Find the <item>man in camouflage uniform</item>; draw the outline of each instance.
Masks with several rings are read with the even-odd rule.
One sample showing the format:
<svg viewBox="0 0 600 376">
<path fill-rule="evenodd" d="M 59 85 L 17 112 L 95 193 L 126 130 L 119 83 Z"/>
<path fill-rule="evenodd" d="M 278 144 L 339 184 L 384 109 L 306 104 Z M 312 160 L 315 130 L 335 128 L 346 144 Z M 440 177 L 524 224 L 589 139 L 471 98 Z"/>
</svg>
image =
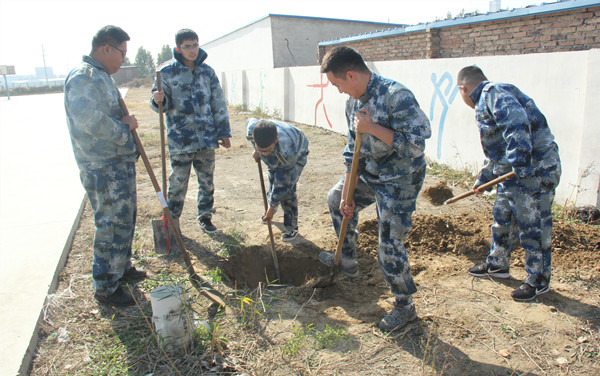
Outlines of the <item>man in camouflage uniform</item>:
<svg viewBox="0 0 600 376">
<path fill-rule="evenodd" d="M 491 228 L 492 236 L 492 246 L 485 263 L 474 266 L 468 270 L 471 275 L 479 277 L 509 278 L 510 257 L 518 236 L 525 251 L 525 266 L 528 276 L 522 285 L 510 293 L 514 300 L 521 301 L 530 300 L 548 291 L 551 273 L 551 252 L 552 218 L 551 207 L 561 173 L 561 164 L 556 143 L 544 116 L 536 106 L 533 100 L 511 84 L 489 82 L 481 70 L 473 65 L 462 69 L 458 75 L 459 89 L 464 102 L 475 111 L 486 162 L 478 177 L 473 189 L 480 194 L 476 187 L 513 170 L 517 177 L 499 183 L 493 211 L 494 223 Z"/>
<path fill-rule="evenodd" d="M 254 146 L 253 158 L 258 162 L 262 159 L 268 168 L 269 185 L 268 198 L 268 208 L 262 219 L 266 221 L 271 220 L 277 207 L 280 203 L 284 214 L 284 233 L 281 240 L 288 242 L 294 240 L 298 232 L 298 203 L 296 191 L 296 186 L 307 160 L 309 142 L 301 130 L 289 124 L 278 121 L 250 118 L 247 122 L 247 138 Z"/>
<path fill-rule="evenodd" d="M 198 178 L 197 213 L 200 227 L 207 233 L 214 233 L 217 229 L 212 223 L 214 196 L 213 178 L 215 165 L 215 150 L 221 145 L 229 149 L 231 135 L 226 102 L 217 77 L 213 69 L 204 62 L 208 54 L 198 46 L 198 36 L 193 30 L 183 29 L 176 34 L 176 47 L 173 52 L 175 58 L 161 69 L 162 91 L 158 91 L 155 83 L 150 104 L 151 108 L 158 112 L 158 103 L 162 102 L 167 121 L 167 136 L 172 172 L 170 176 L 167 198 L 169 209 L 176 220 L 181 216 L 186 195 L 192 164 Z"/>
<path fill-rule="evenodd" d="M 95 296 L 100 302 L 117 305 L 129 305 L 134 303 L 133 297 L 119 286 L 119 280 L 138 279 L 146 277 L 146 273 L 133 267 L 131 263 L 131 249 L 136 217 L 136 175 L 135 164 L 139 154 L 130 131 L 138 127 L 135 116 L 125 115 L 119 104 L 120 93 L 110 75 L 116 73 L 125 57 L 129 36 L 120 28 L 113 26 L 105 26 L 94 36 L 90 56 L 84 56 L 82 62 L 69 73 L 65 83 L 64 100 L 68 126 L 76 161 L 80 170 L 80 177 L 94 212 L 95 227 L 93 267 L 92 271 Z"/>
<path fill-rule="evenodd" d="M 419 106 L 411 91 L 397 82 L 381 77 L 368 69 L 359 53 L 350 48 L 341 46 L 328 51 L 321 65 L 321 72 L 326 73 L 329 80 L 340 92 L 350 95 L 346 108 L 346 117 L 349 129 L 348 142 L 343 152 L 347 173 L 328 193 L 328 202 L 335 231 L 339 234 L 343 217 L 349 218 L 340 261 L 342 272 L 351 277 L 358 275 L 358 265 L 356 259 L 358 212 L 375 201 L 379 222 L 379 250 L 378 259 L 384 276 L 388 282 L 395 297 L 394 309 L 379 322 L 380 329 L 391 332 L 418 318 L 411 297 L 417 290 L 411 274 L 407 252 L 403 244 L 405 237 L 412 225 L 411 215 L 416 208 L 416 200 L 425 178 L 426 163 L 424 157 L 425 140 L 431 136 L 430 122 Z M 351 168 L 356 132 L 361 132 L 363 136 L 359 161 L 358 178 L 354 194 L 354 202 L 346 202 L 346 191 Z M 329 266 L 333 266 L 333 253 L 323 252 L 319 255 L 320 261 Z"/>
</svg>

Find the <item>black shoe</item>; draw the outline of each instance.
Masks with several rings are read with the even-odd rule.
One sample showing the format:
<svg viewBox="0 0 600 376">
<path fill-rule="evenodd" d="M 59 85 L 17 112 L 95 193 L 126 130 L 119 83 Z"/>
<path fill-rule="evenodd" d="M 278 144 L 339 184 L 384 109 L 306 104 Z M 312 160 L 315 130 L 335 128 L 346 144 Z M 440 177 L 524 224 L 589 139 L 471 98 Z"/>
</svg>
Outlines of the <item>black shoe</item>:
<svg viewBox="0 0 600 376">
<path fill-rule="evenodd" d="M 290 231 L 286 231 L 282 236 L 282 241 L 286 242 L 290 242 L 294 240 L 297 236 L 298 235 L 298 231 L 296 230 L 292 230 Z"/>
<path fill-rule="evenodd" d="M 468 269 L 468 273 L 476 277 L 482 277 L 489 276 L 495 278 L 501 278 L 503 279 L 511 277 L 508 269 L 499 269 L 491 266 L 486 263 L 476 265 Z"/>
<path fill-rule="evenodd" d="M 127 306 L 134 305 L 135 301 L 132 295 L 127 292 L 123 290 L 120 285 L 111 295 L 106 296 L 95 293 L 94 295 L 95 299 L 101 303 L 116 306 Z"/>
<path fill-rule="evenodd" d="M 132 267 L 126 271 L 123 275 L 120 280 L 125 281 L 142 280 L 146 278 L 147 277 L 147 273 L 145 270 L 141 269 L 137 269 L 134 267 Z"/>
<path fill-rule="evenodd" d="M 512 291 L 511 294 L 512 298 L 516 301 L 528 301 L 533 299 L 537 296 L 545 293 L 549 291 L 549 286 L 545 286 L 538 288 L 533 287 L 526 283 L 523 283 L 520 287 Z"/>
<path fill-rule="evenodd" d="M 216 226 L 213 225 L 211 221 L 211 219 L 206 218 L 199 220 L 199 225 L 205 233 L 210 234 L 215 233 L 217 230 Z"/>
</svg>

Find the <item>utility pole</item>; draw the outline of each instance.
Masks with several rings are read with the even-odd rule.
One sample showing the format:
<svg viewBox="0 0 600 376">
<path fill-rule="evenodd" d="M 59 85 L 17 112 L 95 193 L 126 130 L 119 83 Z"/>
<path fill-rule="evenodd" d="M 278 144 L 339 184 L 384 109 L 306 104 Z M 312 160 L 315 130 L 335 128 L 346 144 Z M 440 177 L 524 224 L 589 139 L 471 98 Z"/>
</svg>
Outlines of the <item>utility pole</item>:
<svg viewBox="0 0 600 376">
<path fill-rule="evenodd" d="M 45 59 L 45 51 L 42 43 L 42 55 L 44 68 L 44 72 L 47 86 L 49 87 L 49 85 L 47 71 Z"/>
</svg>

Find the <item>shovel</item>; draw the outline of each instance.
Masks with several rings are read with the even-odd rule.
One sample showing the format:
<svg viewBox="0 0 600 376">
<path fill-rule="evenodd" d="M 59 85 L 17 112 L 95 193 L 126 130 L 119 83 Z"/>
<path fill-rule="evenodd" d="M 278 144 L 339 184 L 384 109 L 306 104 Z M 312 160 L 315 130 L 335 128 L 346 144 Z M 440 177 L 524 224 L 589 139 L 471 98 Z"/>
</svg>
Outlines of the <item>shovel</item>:
<svg viewBox="0 0 600 376">
<path fill-rule="evenodd" d="M 274 264 L 277 281 L 279 283 L 281 283 L 280 271 L 276 252 L 275 248 L 273 232 L 272 227 L 271 220 L 270 218 L 267 222 L 269 233 L 270 238 L 271 252 Z M 257 162 L 259 173 L 260 180 L 263 199 L 265 209 L 265 213 L 268 209 L 268 205 L 265 187 L 261 161 L 260 158 Z"/>
<path fill-rule="evenodd" d="M 152 224 L 155 250 L 159 254 L 169 254 L 173 251 L 178 251 L 178 247 L 173 232 L 179 231 L 179 228 L 170 227 L 167 220 L 164 215 L 161 220 L 152 220 Z M 158 104 L 160 127 L 161 151 L 162 184 L 163 192 L 167 192 L 166 156 L 165 143 L 165 128 L 163 106 L 162 102 Z M 156 71 L 156 76 L 157 90 L 162 91 L 161 80 L 161 75 L 160 71 Z M 170 231 L 171 228 L 174 231 Z"/>
<path fill-rule="evenodd" d="M 180 251 L 186 265 L 186 270 L 190 277 L 191 282 L 200 292 L 204 296 L 215 303 L 223 307 L 226 305 L 220 292 L 214 289 L 211 285 L 196 274 L 187 251 L 184 245 L 179 231 L 174 231 L 175 239 Z M 134 128 L 131 133 L 156 192 L 158 198 L 163 209 L 163 214 L 171 228 L 176 228 L 174 220 L 171 214 L 157 180 L 136 130 Z M 119 92 L 119 102 L 122 110 L 125 115 L 129 115 L 127 107 Z"/>
<path fill-rule="evenodd" d="M 510 172 L 495 179 L 479 186 L 476 189 L 484 191 L 493 186 L 503 181 L 515 177 L 515 172 Z M 445 201 L 443 205 L 449 204 L 454 202 L 472 195 L 475 193 L 474 190 L 471 190 L 459 195 L 453 197 Z"/>
<path fill-rule="evenodd" d="M 323 288 L 332 285 L 335 277 L 339 271 L 339 265 L 341 257 L 341 252 L 343 245 L 348 223 L 348 218 L 344 217 L 343 218 L 339 234 L 337 249 L 334 256 L 334 263 L 332 267 L 331 272 L 329 275 L 321 277 L 313 286 L 313 288 Z M 362 140 L 362 133 L 356 131 L 356 136 L 354 148 L 353 159 L 351 168 L 350 181 L 348 182 L 346 198 L 346 203 L 353 203 L 353 196 L 355 187 Z"/>
</svg>

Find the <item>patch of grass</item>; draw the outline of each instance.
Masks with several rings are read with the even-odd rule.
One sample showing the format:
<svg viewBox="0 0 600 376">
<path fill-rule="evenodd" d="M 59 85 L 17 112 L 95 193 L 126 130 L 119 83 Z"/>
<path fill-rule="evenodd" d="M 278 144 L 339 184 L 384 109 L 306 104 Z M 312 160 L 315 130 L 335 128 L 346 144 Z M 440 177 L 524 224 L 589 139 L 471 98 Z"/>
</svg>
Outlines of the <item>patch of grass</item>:
<svg viewBox="0 0 600 376">
<path fill-rule="evenodd" d="M 204 276 L 208 277 L 208 278 L 212 284 L 216 284 L 221 283 L 224 279 L 227 280 L 227 276 L 226 275 L 219 267 L 216 267 L 213 269 L 208 270 L 203 273 Z"/>
<path fill-rule="evenodd" d="M 276 119 L 280 119 L 281 118 L 281 114 L 279 110 L 277 109 L 270 110 L 268 109 L 270 108 L 266 107 L 264 109 L 260 107 L 256 107 L 255 109 L 251 111 L 251 115 L 256 118 L 267 119 L 272 118 Z"/>
<path fill-rule="evenodd" d="M 335 349 L 337 346 L 350 340 L 350 336 L 346 330 L 340 328 L 336 329 L 327 325 L 322 330 L 316 329 L 312 323 L 304 326 L 295 328 L 292 336 L 285 344 L 282 348 L 283 354 L 290 356 L 294 356 L 301 352 L 304 349 Z"/>
<path fill-rule="evenodd" d="M 231 228 L 228 232 L 228 237 L 223 241 L 218 244 L 214 252 L 220 256 L 224 257 L 228 257 L 237 253 L 243 248 L 245 247 L 245 236 L 244 231 L 239 221 L 232 217 L 231 220 L 232 224 L 233 224 Z"/>
<path fill-rule="evenodd" d="M 209 323 L 204 321 L 197 325 L 195 334 L 197 341 L 197 353 L 217 353 L 222 356 L 227 345 L 228 341 L 220 327 L 214 322 Z"/>
<path fill-rule="evenodd" d="M 458 185 L 469 188 L 472 186 L 476 179 L 476 175 L 467 169 L 459 170 L 454 169 L 448 165 L 435 162 L 428 159 L 427 163 L 429 168 L 428 171 L 429 174 L 443 178 L 451 185 Z"/>
<path fill-rule="evenodd" d="M 175 285 L 185 286 L 189 283 L 189 279 L 187 274 L 172 273 L 167 270 L 162 273 L 156 275 L 151 278 L 147 278 L 137 284 L 145 291 L 151 291 L 158 287 L 172 284 Z"/>
</svg>

